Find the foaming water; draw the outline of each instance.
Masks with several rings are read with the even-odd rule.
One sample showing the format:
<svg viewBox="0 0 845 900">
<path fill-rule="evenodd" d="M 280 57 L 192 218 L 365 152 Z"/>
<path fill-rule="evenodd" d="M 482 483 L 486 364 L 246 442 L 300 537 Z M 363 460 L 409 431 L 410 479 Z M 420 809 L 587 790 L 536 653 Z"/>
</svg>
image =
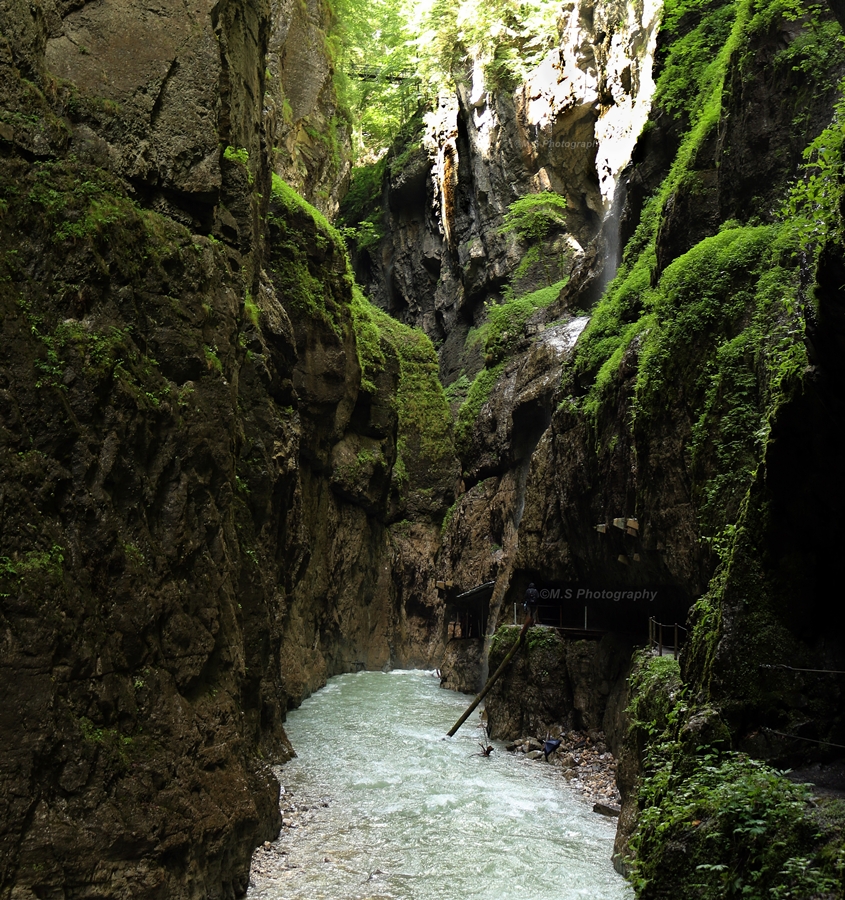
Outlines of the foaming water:
<svg viewBox="0 0 845 900">
<path fill-rule="evenodd" d="M 255 900 L 475 900 L 546 900 L 628 900 L 634 893 L 609 863 L 616 823 L 596 814 L 543 762 L 517 760 L 499 745 L 491 758 L 478 755 L 482 733 L 468 722 L 453 740 L 443 737 L 468 703 L 465 696 L 440 689 L 437 679 L 423 672 L 363 673 L 338 677 L 289 715 L 286 729 L 299 756 L 278 771 L 286 792 L 282 800 L 310 809 L 295 828 L 285 828 L 270 852 L 257 851 L 248 898 Z"/>
</svg>

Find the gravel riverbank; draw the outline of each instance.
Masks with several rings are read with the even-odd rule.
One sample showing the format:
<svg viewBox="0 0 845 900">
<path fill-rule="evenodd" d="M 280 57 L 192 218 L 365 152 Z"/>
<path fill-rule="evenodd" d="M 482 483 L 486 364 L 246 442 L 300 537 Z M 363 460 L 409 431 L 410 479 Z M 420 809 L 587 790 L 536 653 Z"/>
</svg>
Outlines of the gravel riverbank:
<svg viewBox="0 0 845 900">
<path fill-rule="evenodd" d="M 506 749 L 511 752 L 524 755 L 525 759 L 558 768 L 571 787 L 591 803 L 605 808 L 597 811 L 609 815 L 618 814 L 621 798 L 616 783 L 617 761 L 606 745 L 604 733 L 597 731 L 584 732 L 570 731 L 560 734 L 561 744 L 547 757 L 543 750 L 545 740 L 536 736 L 525 737 L 507 744 Z"/>
</svg>

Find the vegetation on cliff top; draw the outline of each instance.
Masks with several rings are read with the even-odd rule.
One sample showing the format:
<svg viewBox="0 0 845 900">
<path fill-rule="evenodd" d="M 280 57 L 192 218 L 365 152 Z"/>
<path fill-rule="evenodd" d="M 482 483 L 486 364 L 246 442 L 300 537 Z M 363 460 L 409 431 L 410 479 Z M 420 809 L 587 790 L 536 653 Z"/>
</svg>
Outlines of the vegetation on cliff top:
<svg viewBox="0 0 845 900">
<path fill-rule="evenodd" d="M 467 77 L 468 68 L 477 60 L 490 87 L 514 88 L 554 45 L 558 37 L 559 3 L 555 0 L 527 3 L 516 0 L 424 0 L 379 0 L 363 8 L 359 0 L 332 0 L 335 19 L 330 47 L 336 68 L 336 84 L 341 101 L 350 111 L 356 163 L 364 165 L 375 162 L 385 153 L 414 112 L 421 106 L 430 106 L 441 88 Z"/>
</svg>

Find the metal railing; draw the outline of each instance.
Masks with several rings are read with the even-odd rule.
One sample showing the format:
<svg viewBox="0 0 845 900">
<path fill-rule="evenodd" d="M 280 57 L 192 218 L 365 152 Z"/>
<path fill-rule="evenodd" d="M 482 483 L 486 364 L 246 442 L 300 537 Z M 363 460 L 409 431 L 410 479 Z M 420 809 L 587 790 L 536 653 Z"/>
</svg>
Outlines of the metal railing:
<svg viewBox="0 0 845 900">
<path fill-rule="evenodd" d="M 564 610 L 564 605 L 545 605 L 539 604 L 536 609 L 536 623 L 562 629 L 568 627 L 573 630 L 580 629 L 580 621 L 578 626 L 565 625 Z M 522 603 L 513 603 L 513 625 L 521 625 L 525 617 L 525 611 Z M 583 630 L 588 631 L 588 609 L 585 605 L 583 616 Z M 567 622 L 572 623 L 572 610 L 567 610 Z"/>
<path fill-rule="evenodd" d="M 677 659 L 680 648 L 681 635 L 680 632 L 684 632 L 684 639 L 689 630 L 677 623 L 670 625 L 658 621 L 653 617 L 649 617 L 649 647 L 653 652 L 656 647 L 660 656 L 664 656 L 664 648 L 673 650 L 673 657 Z M 664 640 L 664 629 L 672 629 L 673 645 L 668 645 Z"/>
</svg>

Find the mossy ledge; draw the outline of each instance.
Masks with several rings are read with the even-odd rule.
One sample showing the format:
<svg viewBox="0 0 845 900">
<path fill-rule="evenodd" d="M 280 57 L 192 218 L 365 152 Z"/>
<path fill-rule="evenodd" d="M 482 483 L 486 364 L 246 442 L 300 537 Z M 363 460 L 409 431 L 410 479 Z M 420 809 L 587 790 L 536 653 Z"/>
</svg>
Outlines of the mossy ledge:
<svg viewBox="0 0 845 900">
<path fill-rule="evenodd" d="M 631 449 L 630 497 L 640 514 L 640 534 L 650 534 L 659 569 L 664 537 L 655 507 L 668 477 L 662 445 L 676 443 L 693 517 L 689 521 L 705 589 L 692 597 L 690 638 L 679 662 L 641 657 L 631 681 L 629 760 L 640 775 L 628 782 L 617 852 L 640 897 L 843 897 L 843 807 L 839 801 L 823 801 L 787 778 L 782 769 L 831 758 L 845 739 L 841 686 L 777 670 L 780 665 L 837 670 L 842 647 L 824 638 L 831 628 L 841 630 L 842 614 L 828 601 L 844 576 L 827 530 L 840 534 L 833 498 L 842 499 L 842 479 L 831 448 L 842 441 L 842 428 L 823 419 L 822 408 L 842 410 L 840 365 L 817 324 L 840 315 L 832 278 L 842 268 L 843 112 L 838 84 L 845 62 L 838 26 L 823 5 L 800 6 L 778 0 L 733 3 L 669 0 L 664 9 L 653 111 L 635 159 L 664 139 L 678 148 L 648 196 L 643 196 L 617 273 L 600 301 L 565 373 L 554 424 L 564 433 L 580 420 L 599 472 L 619 458 L 617 445 Z M 778 95 L 778 153 L 766 157 L 766 179 L 752 173 L 746 150 L 757 135 L 741 103 Z M 786 51 L 774 36 L 788 26 L 795 32 Z"/>
</svg>

